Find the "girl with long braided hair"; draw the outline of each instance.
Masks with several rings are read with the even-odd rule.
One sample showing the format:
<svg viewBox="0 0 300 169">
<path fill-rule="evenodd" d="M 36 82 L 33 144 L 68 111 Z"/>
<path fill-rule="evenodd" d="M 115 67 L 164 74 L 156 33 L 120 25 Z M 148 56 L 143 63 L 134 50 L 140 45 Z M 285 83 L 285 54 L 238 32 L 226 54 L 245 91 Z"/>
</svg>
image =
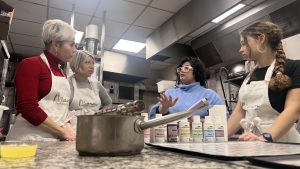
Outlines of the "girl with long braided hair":
<svg viewBox="0 0 300 169">
<path fill-rule="evenodd" d="M 228 122 L 228 131 L 229 137 L 235 133 L 241 126 L 246 130 L 239 138 L 240 141 L 250 141 L 257 140 L 264 141 L 295 142 L 300 143 L 300 135 L 296 128 L 296 123 L 300 115 L 300 61 L 287 59 L 281 41 L 283 36 L 281 31 L 276 24 L 269 22 L 257 22 L 244 29 L 241 33 L 241 47 L 239 51 L 244 59 L 250 61 L 254 61 L 256 64 L 255 68 L 251 71 L 244 81 L 239 92 L 239 100 Z M 250 125 L 251 127 L 246 127 Z"/>
</svg>

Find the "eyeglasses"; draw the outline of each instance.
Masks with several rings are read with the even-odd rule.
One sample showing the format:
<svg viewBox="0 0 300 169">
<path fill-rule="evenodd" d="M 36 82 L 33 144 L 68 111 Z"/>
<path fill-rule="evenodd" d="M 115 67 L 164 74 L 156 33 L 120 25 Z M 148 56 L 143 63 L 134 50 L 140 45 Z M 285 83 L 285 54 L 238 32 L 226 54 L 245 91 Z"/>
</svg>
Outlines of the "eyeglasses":
<svg viewBox="0 0 300 169">
<path fill-rule="evenodd" d="M 183 72 L 186 73 L 194 69 L 193 68 L 192 66 L 182 66 L 184 67 L 179 67 L 175 70 L 177 70 L 177 73 Z"/>
</svg>

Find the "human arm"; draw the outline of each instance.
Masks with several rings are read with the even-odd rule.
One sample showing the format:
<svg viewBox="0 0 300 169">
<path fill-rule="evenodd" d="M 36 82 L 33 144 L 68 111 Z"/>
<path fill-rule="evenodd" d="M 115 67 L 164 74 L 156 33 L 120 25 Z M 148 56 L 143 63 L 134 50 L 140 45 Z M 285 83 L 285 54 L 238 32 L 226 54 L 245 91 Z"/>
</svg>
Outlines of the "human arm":
<svg viewBox="0 0 300 169">
<path fill-rule="evenodd" d="M 112 104 L 112 100 L 111 98 L 104 87 L 103 87 L 101 83 L 99 83 L 99 95 L 101 102 L 102 106 L 112 105 L 110 104 Z"/>
<path fill-rule="evenodd" d="M 46 95 L 51 89 L 51 85 L 50 72 L 44 72 L 42 67 L 37 60 L 29 59 L 25 59 L 19 65 L 17 70 L 15 80 L 15 84 L 17 100 L 17 111 L 20 115 L 30 123 L 35 126 L 40 125 L 48 116 L 39 106 L 38 102 L 41 97 Z M 39 86 L 43 83 L 39 80 L 44 73 L 48 73 L 48 76 L 43 76 L 45 84 L 40 90 Z"/>
<path fill-rule="evenodd" d="M 34 57 L 32 58 L 23 60 L 20 64 L 16 73 L 15 85 L 16 89 L 17 97 L 17 110 L 20 115 L 30 123 L 35 126 L 46 128 L 48 132 L 52 133 L 61 138 L 63 135 L 67 135 L 61 128 L 59 125 L 52 120 L 48 116 L 44 110 L 39 107 L 39 100 L 47 95 L 51 89 L 51 75 L 49 70 L 39 57 Z"/>
<path fill-rule="evenodd" d="M 76 135 L 72 128 L 70 129 L 71 126 L 67 126 L 71 124 L 67 123 L 66 122 L 66 127 L 64 128 L 60 126 L 55 122 L 53 121 L 51 117 L 48 116 L 39 126 L 43 128 L 48 131 L 48 132 L 54 134 L 52 135 L 58 136 L 59 139 L 65 141 L 75 141 L 76 137 Z"/>
<path fill-rule="evenodd" d="M 268 130 L 267 132 L 271 134 L 273 141 L 275 141 L 281 138 L 284 134 L 288 132 L 289 130 L 294 124 L 298 119 L 300 116 L 300 105 L 298 101 L 299 101 L 300 97 L 300 88 L 296 88 L 291 90 L 287 93 L 287 95 L 283 112 L 280 113 L 280 114 L 275 121 Z M 258 136 L 252 133 L 245 133 L 239 137 L 240 142 L 241 141 L 252 141 L 256 140 L 265 141 L 265 140 L 262 136 Z"/>
<path fill-rule="evenodd" d="M 240 101 L 238 101 L 235 107 L 233 112 L 228 120 L 227 126 L 228 132 L 228 137 L 230 137 L 235 133 L 237 132 L 240 127 L 240 123 L 241 119 L 245 117 L 246 111 L 242 109 L 242 107 Z"/>
<path fill-rule="evenodd" d="M 294 124 L 298 119 L 300 116 L 300 106 L 299 102 L 300 98 L 300 88 L 296 88 L 288 91 L 286 98 L 284 109 L 272 125 L 268 130 L 268 131 L 272 136 L 273 140 L 275 141 L 281 138 L 284 134 L 288 132 L 288 131 Z"/>
</svg>

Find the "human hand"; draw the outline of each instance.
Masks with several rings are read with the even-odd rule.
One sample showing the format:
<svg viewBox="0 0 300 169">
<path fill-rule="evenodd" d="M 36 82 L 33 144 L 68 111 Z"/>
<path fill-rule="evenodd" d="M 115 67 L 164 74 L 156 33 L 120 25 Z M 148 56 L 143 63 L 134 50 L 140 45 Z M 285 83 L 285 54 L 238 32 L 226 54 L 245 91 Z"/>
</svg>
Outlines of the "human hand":
<svg viewBox="0 0 300 169">
<path fill-rule="evenodd" d="M 157 97 L 157 98 L 161 104 L 160 107 L 160 109 L 161 107 L 160 112 L 163 114 L 167 112 L 169 107 L 170 107 L 174 106 L 179 98 L 177 97 L 173 100 L 174 99 L 170 96 L 165 95 L 167 94 L 161 93 L 159 97 Z"/>
<path fill-rule="evenodd" d="M 265 141 L 265 140 L 262 136 L 258 136 L 251 132 L 246 132 L 239 136 L 238 141 Z"/>
<path fill-rule="evenodd" d="M 65 128 L 64 129 L 63 127 L 62 132 L 60 136 L 60 139 L 63 141 L 75 141 L 76 139 L 76 134 L 73 129 L 71 129 L 68 127 Z"/>
</svg>

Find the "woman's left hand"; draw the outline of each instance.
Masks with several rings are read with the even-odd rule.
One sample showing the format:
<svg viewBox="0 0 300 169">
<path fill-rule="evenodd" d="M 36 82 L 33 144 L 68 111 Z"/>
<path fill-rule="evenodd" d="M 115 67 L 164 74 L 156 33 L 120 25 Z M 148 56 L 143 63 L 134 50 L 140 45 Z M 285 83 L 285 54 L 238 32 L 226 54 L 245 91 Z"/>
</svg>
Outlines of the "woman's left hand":
<svg viewBox="0 0 300 169">
<path fill-rule="evenodd" d="M 258 136 L 251 132 L 246 132 L 239 136 L 238 141 L 265 141 L 265 140 L 262 136 Z"/>
</svg>

